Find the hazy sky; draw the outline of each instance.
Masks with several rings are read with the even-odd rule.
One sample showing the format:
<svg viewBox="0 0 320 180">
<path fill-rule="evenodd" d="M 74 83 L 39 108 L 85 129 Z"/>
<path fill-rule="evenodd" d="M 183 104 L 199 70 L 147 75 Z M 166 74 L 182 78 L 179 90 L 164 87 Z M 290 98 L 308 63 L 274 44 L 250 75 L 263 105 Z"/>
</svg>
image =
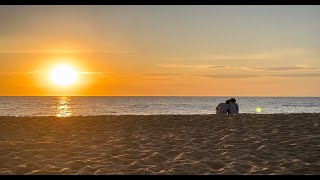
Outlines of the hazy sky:
<svg viewBox="0 0 320 180">
<path fill-rule="evenodd" d="M 266 96 L 320 96 L 320 6 L 269 6 L 212 6 L 126 6 L 0 6 L 0 95 L 159 95 Z M 48 74 L 58 62 L 65 62 L 70 64 L 81 73 L 80 77 L 76 85 L 66 88 L 54 86 L 48 79 Z"/>
</svg>

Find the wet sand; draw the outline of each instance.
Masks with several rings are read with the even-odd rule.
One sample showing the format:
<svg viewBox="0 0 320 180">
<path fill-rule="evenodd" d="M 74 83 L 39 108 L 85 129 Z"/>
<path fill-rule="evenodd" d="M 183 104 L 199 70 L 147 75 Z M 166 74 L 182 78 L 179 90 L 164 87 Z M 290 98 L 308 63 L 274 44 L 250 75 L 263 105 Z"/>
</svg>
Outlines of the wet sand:
<svg viewBox="0 0 320 180">
<path fill-rule="evenodd" d="M 62 117 L 0 117 L 0 174 L 151 174 L 290 174 L 320 174 L 320 114 L 242 114 L 238 115 L 160 115 L 140 116 L 136 115 L 128 116 L 91 116 L 60 118 Z"/>
</svg>

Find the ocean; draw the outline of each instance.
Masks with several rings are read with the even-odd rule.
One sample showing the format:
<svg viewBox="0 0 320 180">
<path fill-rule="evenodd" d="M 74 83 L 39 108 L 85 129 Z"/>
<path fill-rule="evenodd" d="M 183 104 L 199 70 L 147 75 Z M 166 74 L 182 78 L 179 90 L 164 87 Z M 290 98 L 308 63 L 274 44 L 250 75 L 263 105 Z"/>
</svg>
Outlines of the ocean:
<svg viewBox="0 0 320 180">
<path fill-rule="evenodd" d="M 56 97 L 50 96 L 46 97 L 24 96 L 2 96 L 0 99 L 0 116 L 81 116 L 112 115 L 141 115 L 176 114 L 215 114 L 215 108 L 220 102 L 224 102 L 233 97 L 218 97 L 214 96 L 206 97 L 192 96 L 186 97 L 176 96 L 110 96 L 86 96 Z M 262 108 L 260 114 L 289 113 L 320 113 L 320 97 L 234 97 L 239 105 L 240 113 L 259 113 L 255 111 L 258 107 Z"/>
</svg>

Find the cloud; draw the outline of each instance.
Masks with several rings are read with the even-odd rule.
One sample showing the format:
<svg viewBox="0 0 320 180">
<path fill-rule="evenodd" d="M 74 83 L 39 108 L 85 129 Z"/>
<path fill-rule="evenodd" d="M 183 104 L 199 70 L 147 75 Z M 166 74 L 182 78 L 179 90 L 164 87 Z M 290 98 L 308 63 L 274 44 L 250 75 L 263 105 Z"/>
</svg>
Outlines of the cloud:
<svg viewBox="0 0 320 180">
<path fill-rule="evenodd" d="M 236 66 L 220 65 L 200 64 L 189 65 L 183 64 L 157 64 L 157 66 L 165 67 L 170 68 L 182 68 L 201 69 L 236 69 L 250 71 L 304 71 L 315 70 L 319 70 L 319 67 L 315 66 L 305 65 L 287 66 L 283 67 L 256 67 Z"/>
<path fill-rule="evenodd" d="M 302 48 L 284 48 L 282 49 L 273 49 L 248 53 L 241 52 L 237 52 L 211 53 L 204 53 L 193 56 L 183 57 L 162 57 L 162 59 L 164 58 L 167 60 L 174 61 L 187 61 L 192 60 L 190 61 L 198 60 L 196 61 L 203 60 L 208 60 L 212 61 L 213 60 L 222 61 L 245 60 L 261 60 L 288 59 L 306 57 L 312 57 L 316 55 L 319 56 L 319 54 L 314 53 L 319 51 L 318 50 L 314 50 Z"/>
<path fill-rule="evenodd" d="M 94 75 L 100 77 L 108 77 L 113 76 L 116 74 L 113 72 L 101 72 L 87 71 L 82 71 L 84 72 L 80 72 L 80 74 L 87 75 Z"/>
<path fill-rule="evenodd" d="M 216 75 L 218 74 L 212 75 L 192 75 L 196 77 L 214 78 L 247 78 L 264 77 L 284 77 L 295 78 L 312 77 L 320 77 L 320 72 L 315 72 L 317 73 L 298 74 L 267 74 L 263 75 L 253 74 L 243 74 L 225 75 Z"/>
<path fill-rule="evenodd" d="M 320 68 L 316 66 L 313 66 L 306 64 L 291 66 L 275 67 L 277 66 L 267 67 L 256 67 L 234 66 L 223 65 L 201 64 L 196 64 L 192 65 L 188 64 L 158 64 L 158 66 L 169 68 L 179 68 L 202 69 L 207 69 L 205 70 L 215 69 L 215 74 L 206 74 L 190 75 L 194 77 L 215 78 L 242 78 L 265 77 L 319 77 L 320 73 Z M 244 73 L 234 74 L 235 70 L 240 70 Z M 223 74 L 219 74 L 217 70 L 224 70 Z M 225 74 L 226 72 L 230 72 L 230 74 Z M 297 73 L 291 73 L 295 71 Z"/>
<path fill-rule="evenodd" d="M 220 53 L 216 54 L 208 54 L 202 55 L 198 58 L 203 59 L 222 60 L 256 60 L 271 59 L 287 57 L 299 56 L 303 56 L 312 53 L 303 48 L 288 48 L 286 49 L 276 49 L 267 51 L 250 53 L 236 53 L 230 54 L 226 53 L 224 54 Z"/>
<path fill-rule="evenodd" d="M 0 71 L 0 75 L 22 75 L 33 74 L 39 72 L 39 70 L 35 69 L 33 69 L 25 71 L 11 71 L 11 72 L 7 70 L 3 69 L 1 70 Z"/>
<path fill-rule="evenodd" d="M 198 77 L 213 78 L 244 78 L 257 77 L 261 77 L 264 75 L 257 75 L 243 74 L 227 75 L 219 75 L 215 74 L 213 75 L 193 75 L 194 77 Z"/>
<path fill-rule="evenodd" d="M 143 76 L 177 76 L 182 74 L 170 73 L 152 73 L 150 74 L 143 74 Z"/>
<path fill-rule="evenodd" d="M 192 65 L 182 64 L 155 64 L 158 66 L 172 68 L 184 68 L 201 69 L 205 69 L 209 68 L 212 69 L 227 68 L 231 68 L 231 66 L 219 65 L 215 65 L 199 64 Z"/>
<path fill-rule="evenodd" d="M 301 77 L 320 77 L 320 72 L 318 72 L 316 73 L 299 74 L 283 74 L 269 75 L 268 76 L 283 77 L 298 77 L 296 78 Z"/>
<path fill-rule="evenodd" d="M 53 49 L 43 50 L 39 49 L 37 50 L 0 50 L 0 54 L 82 54 L 95 54 L 99 53 L 104 54 L 135 54 L 135 52 L 134 51 L 120 50 L 81 50 L 65 50 Z"/>
<path fill-rule="evenodd" d="M 93 75 L 98 75 L 105 74 L 105 72 L 80 72 L 80 74 L 84 74 Z"/>
<path fill-rule="evenodd" d="M 22 71 L 12 71 L 4 70 L 0 70 L 0 75 L 23 75 L 34 74 L 40 72 L 40 70 L 36 69 L 30 69 L 32 70 Z M 93 72 L 85 71 L 83 72 L 79 72 L 80 74 L 87 75 L 92 75 L 100 77 L 108 77 L 113 76 L 116 74 L 113 72 Z"/>
<path fill-rule="evenodd" d="M 160 78 L 154 77 L 141 77 L 143 78 L 139 78 L 139 80 L 155 80 L 166 81 L 171 80 L 173 79 L 167 78 L 162 78 L 158 77 Z"/>
<path fill-rule="evenodd" d="M 271 71 L 292 71 L 309 70 L 316 70 L 319 68 L 315 66 L 303 65 L 297 65 L 295 66 L 279 67 L 272 67 L 256 68 L 251 68 L 254 70 Z"/>
</svg>

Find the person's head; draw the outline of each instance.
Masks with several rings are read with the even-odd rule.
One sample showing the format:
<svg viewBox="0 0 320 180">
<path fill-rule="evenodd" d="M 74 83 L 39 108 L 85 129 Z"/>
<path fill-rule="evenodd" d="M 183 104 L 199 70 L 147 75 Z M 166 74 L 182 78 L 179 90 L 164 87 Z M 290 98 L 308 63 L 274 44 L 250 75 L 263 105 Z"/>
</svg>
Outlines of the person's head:
<svg viewBox="0 0 320 180">
<path fill-rule="evenodd" d="M 226 104 L 229 104 L 230 102 L 230 100 L 226 100 Z"/>
<path fill-rule="evenodd" d="M 230 102 L 234 102 L 235 104 L 236 100 L 237 99 L 232 98 L 231 97 Z"/>
</svg>

